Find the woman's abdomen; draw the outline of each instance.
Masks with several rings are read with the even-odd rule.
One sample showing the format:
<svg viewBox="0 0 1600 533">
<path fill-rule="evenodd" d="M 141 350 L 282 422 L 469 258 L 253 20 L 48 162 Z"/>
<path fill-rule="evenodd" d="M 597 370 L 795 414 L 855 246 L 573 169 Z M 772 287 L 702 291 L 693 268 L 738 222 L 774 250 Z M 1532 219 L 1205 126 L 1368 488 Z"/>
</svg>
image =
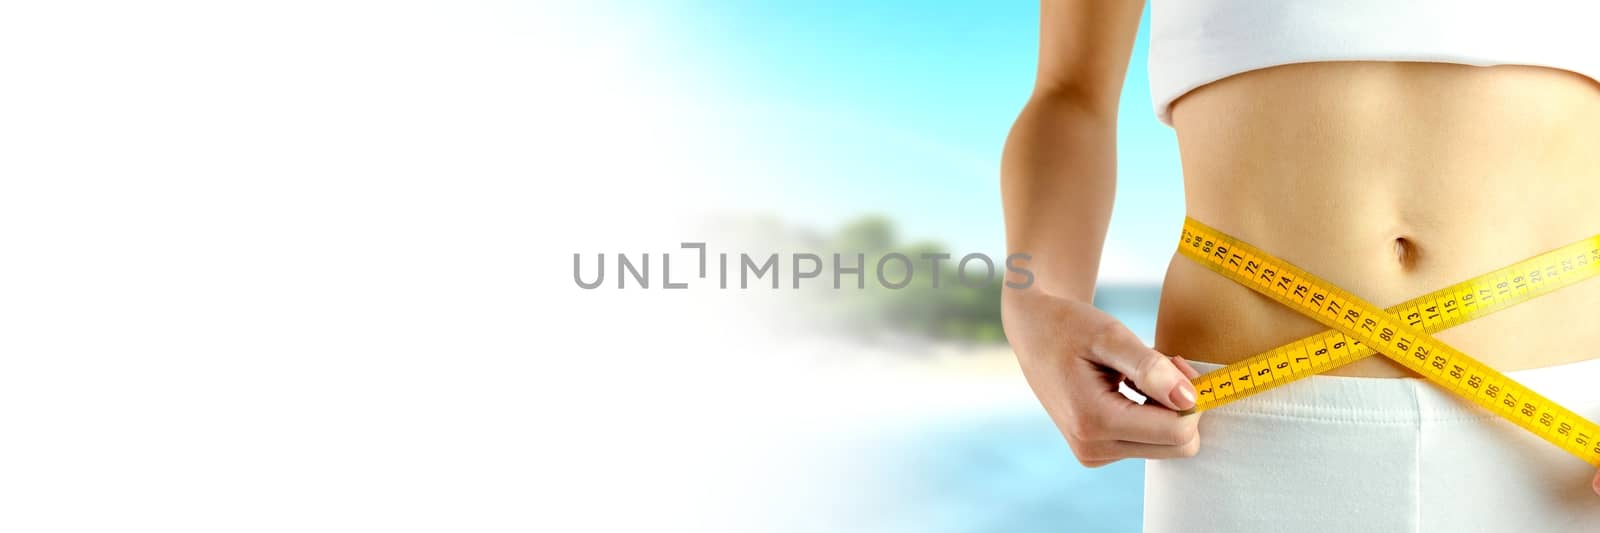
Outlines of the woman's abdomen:
<svg viewBox="0 0 1600 533">
<path fill-rule="evenodd" d="M 1182 152 L 1188 215 L 1287 260 L 1383 308 L 1600 232 L 1600 84 L 1572 73 L 1535 67 L 1476 67 L 1440 64 L 1367 62 L 1290 65 L 1242 74 L 1198 89 L 1174 105 L 1174 122 Z M 1322 330 L 1318 324 L 1176 255 L 1164 283 L 1155 346 L 1165 353 L 1224 364 Z M 1589 280 L 1436 335 L 1440 339 L 1503 371 L 1546 366 L 1600 356 L 1600 328 L 1587 327 L 1600 311 L 1600 281 Z M 1403 376 L 1407 370 L 1376 357 L 1333 371 L 1342 375 Z"/>
</svg>

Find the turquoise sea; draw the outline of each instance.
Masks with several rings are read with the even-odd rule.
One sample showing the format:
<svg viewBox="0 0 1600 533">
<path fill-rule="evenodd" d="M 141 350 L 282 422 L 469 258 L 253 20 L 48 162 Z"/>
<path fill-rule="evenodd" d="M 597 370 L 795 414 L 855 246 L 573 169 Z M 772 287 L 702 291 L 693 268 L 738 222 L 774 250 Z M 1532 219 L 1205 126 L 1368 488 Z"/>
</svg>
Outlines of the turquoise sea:
<svg viewBox="0 0 1600 533">
<path fill-rule="evenodd" d="M 1141 526 L 1143 461 L 1127 460 L 1093 470 L 1078 465 L 1060 435 L 1042 412 L 999 413 L 878 437 L 875 469 L 878 475 L 896 475 L 895 489 L 875 494 L 873 505 L 863 506 L 847 521 L 855 531 L 870 531 L 947 533 L 984 532 L 1138 532 Z"/>
<path fill-rule="evenodd" d="M 862 531 L 923 532 L 1137 532 L 1141 529 L 1143 461 L 1127 460 L 1093 470 L 1079 465 L 1052 423 L 1038 405 L 1017 405 L 1001 411 L 970 414 L 885 428 L 865 438 L 864 448 L 872 450 L 870 476 L 893 481 L 849 508 L 851 529 Z M 1148 342 L 1153 335 L 1159 286 L 1106 287 L 1099 290 L 1096 305 L 1116 316 Z"/>
</svg>

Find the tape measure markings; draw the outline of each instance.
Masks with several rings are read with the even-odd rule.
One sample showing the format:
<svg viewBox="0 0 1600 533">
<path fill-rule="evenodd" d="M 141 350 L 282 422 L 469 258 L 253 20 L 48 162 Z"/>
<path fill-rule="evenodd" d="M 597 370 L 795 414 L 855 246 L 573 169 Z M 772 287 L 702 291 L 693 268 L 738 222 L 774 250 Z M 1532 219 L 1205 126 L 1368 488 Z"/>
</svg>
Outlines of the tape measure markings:
<svg viewBox="0 0 1600 533">
<path fill-rule="evenodd" d="M 1429 333 L 1435 333 L 1600 274 L 1600 261 L 1586 261 L 1587 256 L 1600 247 L 1600 235 L 1581 240 L 1486 274 L 1426 294 L 1384 310 Z M 1244 359 L 1192 380 L 1200 394 L 1194 411 L 1203 411 L 1313 374 L 1323 372 L 1376 353 L 1332 329 L 1300 339 Z M 1498 284 L 1504 282 L 1509 289 L 1514 274 L 1528 272 L 1532 280 L 1527 291 L 1517 298 L 1494 298 Z M 1191 242 L 1187 232 L 1184 241 L 1207 254 L 1229 255 L 1226 248 L 1217 249 L 1215 242 L 1196 240 Z"/>
<path fill-rule="evenodd" d="M 1354 341 L 1367 349 L 1374 350 L 1596 466 L 1600 466 L 1600 444 L 1593 438 L 1600 435 L 1600 427 L 1435 338 L 1427 330 L 1451 322 L 1450 312 L 1441 312 L 1436 296 L 1432 308 L 1439 316 L 1423 315 L 1429 308 L 1417 309 L 1423 324 L 1417 327 L 1297 267 L 1194 220 L 1187 219 L 1181 252 L 1199 263 L 1343 334 L 1351 340 L 1342 347 L 1331 347 L 1324 369 L 1336 361 L 1348 361 L 1361 352 Z M 1543 285 L 1544 276 L 1535 284 L 1528 274 L 1496 272 L 1493 299 L 1502 307 L 1529 297 L 1534 285 Z M 1293 365 L 1278 368 L 1272 357 L 1245 365 L 1239 369 L 1268 379 L 1260 383 L 1238 372 L 1229 374 L 1246 387 L 1241 394 L 1274 386 L 1275 370 L 1290 370 Z M 1600 262 L 1599 246 L 1573 263 L 1576 269 Z M 1319 368 L 1311 358 L 1313 372 Z"/>
</svg>

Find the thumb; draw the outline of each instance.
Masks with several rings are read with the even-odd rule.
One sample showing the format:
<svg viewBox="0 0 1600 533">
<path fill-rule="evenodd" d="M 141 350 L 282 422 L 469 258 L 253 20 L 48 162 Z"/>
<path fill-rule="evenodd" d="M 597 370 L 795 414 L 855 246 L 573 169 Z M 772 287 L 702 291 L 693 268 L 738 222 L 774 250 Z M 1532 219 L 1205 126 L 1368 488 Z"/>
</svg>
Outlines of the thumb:
<svg viewBox="0 0 1600 533">
<path fill-rule="evenodd" d="M 1600 472 L 1597 472 L 1596 476 L 1592 482 L 1592 489 L 1598 494 L 1600 494 Z"/>
<path fill-rule="evenodd" d="M 1195 390 L 1182 370 L 1166 356 L 1143 344 L 1134 334 L 1121 324 L 1111 323 L 1102 329 L 1090 345 L 1089 354 L 1091 361 L 1113 369 L 1133 382 L 1138 389 L 1145 392 L 1151 398 L 1172 409 L 1182 411 L 1194 408 L 1196 399 Z"/>
</svg>

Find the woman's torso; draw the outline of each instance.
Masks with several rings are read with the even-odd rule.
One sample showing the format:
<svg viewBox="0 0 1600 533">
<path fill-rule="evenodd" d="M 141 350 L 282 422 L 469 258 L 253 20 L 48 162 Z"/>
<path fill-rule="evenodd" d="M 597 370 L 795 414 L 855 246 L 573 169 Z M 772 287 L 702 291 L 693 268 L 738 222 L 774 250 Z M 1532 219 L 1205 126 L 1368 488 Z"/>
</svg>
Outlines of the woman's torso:
<svg viewBox="0 0 1600 533">
<path fill-rule="evenodd" d="M 1184 95 L 1171 108 L 1182 157 L 1188 215 L 1283 258 L 1380 306 L 1385 307 L 1600 232 L 1600 84 L 1579 74 L 1547 68 L 1515 66 L 1480 67 L 1435 63 L 1321 62 L 1285 65 L 1243 73 L 1201 87 Z M 1196 360 L 1225 364 L 1324 329 L 1312 321 L 1176 255 L 1166 276 L 1156 331 L 1156 349 Z M 1540 367 L 1600 357 L 1600 328 L 1591 327 L 1600 311 L 1600 281 L 1590 280 L 1438 334 L 1438 338 L 1503 371 Z M 1378 356 L 1332 371 L 1335 375 L 1404 376 L 1409 371 Z"/>
</svg>

